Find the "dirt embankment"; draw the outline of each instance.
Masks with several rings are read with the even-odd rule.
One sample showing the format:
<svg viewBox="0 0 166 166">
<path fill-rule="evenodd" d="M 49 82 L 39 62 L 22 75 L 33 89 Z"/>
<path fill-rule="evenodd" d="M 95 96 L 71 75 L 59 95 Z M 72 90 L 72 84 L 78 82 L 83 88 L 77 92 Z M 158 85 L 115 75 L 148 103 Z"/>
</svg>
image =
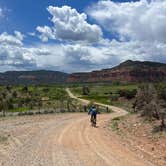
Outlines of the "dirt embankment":
<svg viewBox="0 0 166 166">
<path fill-rule="evenodd" d="M 128 148 L 132 149 L 135 153 L 140 155 L 142 158 L 146 158 L 154 163 L 159 166 L 165 166 L 166 164 L 166 135 L 165 131 L 161 132 L 160 130 L 159 132 L 160 126 L 159 128 L 160 122 L 155 121 L 149 122 L 144 119 L 138 115 L 137 114 L 133 114 L 123 117 L 119 118 L 115 118 L 111 123 L 112 128 L 118 135 L 118 136 L 121 140 Z"/>
</svg>

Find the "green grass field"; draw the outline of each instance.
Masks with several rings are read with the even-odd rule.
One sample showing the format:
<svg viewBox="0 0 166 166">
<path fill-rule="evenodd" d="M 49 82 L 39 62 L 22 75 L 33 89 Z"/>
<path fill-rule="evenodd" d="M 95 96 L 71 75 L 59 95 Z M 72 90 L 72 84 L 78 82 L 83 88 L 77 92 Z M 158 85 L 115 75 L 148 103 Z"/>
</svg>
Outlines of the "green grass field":
<svg viewBox="0 0 166 166">
<path fill-rule="evenodd" d="M 101 85 L 101 86 L 99 85 L 89 86 L 90 90 L 90 95 L 106 95 L 112 93 L 117 93 L 118 90 L 124 89 L 129 90 L 136 89 L 138 88 L 138 84 L 130 84 L 132 85 L 128 84 L 130 85 Z M 81 95 L 82 93 L 82 86 L 78 86 L 80 87 L 75 87 L 71 88 L 72 92 L 77 95 Z"/>
<path fill-rule="evenodd" d="M 90 91 L 89 95 L 82 95 L 82 86 L 74 87 L 71 88 L 71 91 L 77 96 L 81 98 L 87 99 L 93 102 L 100 102 L 100 103 L 113 105 L 125 108 L 126 109 L 130 109 L 132 106 L 133 99 L 129 100 L 125 99 L 121 100 L 115 99 L 118 98 L 119 98 L 119 90 L 123 90 L 130 91 L 138 89 L 139 84 L 130 84 L 126 85 L 126 84 L 124 85 L 98 85 L 88 86 Z"/>
</svg>

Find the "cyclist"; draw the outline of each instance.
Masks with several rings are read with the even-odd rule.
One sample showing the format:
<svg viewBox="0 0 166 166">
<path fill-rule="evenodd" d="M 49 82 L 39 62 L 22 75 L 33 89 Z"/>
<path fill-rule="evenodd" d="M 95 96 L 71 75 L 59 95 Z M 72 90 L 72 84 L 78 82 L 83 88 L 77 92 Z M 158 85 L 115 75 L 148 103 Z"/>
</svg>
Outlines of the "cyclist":
<svg viewBox="0 0 166 166">
<path fill-rule="evenodd" d="M 93 123 L 93 119 L 96 125 L 97 114 L 97 110 L 95 106 L 96 105 L 92 105 L 92 106 L 89 110 L 88 114 L 92 115 L 91 116 L 90 120 L 91 122 L 92 123 Z"/>
</svg>

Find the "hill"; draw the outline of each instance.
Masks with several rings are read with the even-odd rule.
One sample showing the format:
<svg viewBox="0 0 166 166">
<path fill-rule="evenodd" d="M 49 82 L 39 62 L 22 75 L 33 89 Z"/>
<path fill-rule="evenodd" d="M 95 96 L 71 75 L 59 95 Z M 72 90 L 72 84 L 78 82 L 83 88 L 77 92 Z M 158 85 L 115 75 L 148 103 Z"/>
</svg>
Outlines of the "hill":
<svg viewBox="0 0 166 166">
<path fill-rule="evenodd" d="M 8 71 L 4 73 L 0 73 L 0 85 L 35 85 L 44 84 L 69 83 L 84 83 L 105 82 L 112 82 L 116 81 L 125 82 L 147 82 L 166 81 L 166 64 L 162 63 L 152 62 L 144 61 L 146 62 L 134 61 L 128 60 L 112 68 L 100 70 L 99 71 L 85 72 L 75 73 L 69 74 L 57 71 L 37 70 L 39 71 Z"/>
<path fill-rule="evenodd" d="M 62 72 L 56 71 L 49 71 L 43 70 L 39 70 L 37 71 L 8 71 L 4 73 L 0 73 L 0 85 L 30 85 L 47 84 L 64 83 L 66 80 L 68 76 L 68 74 Z"/>
<path fill-rule="evenodd" d="M 162 81 L 166 81 L 166 64 L 162 63 L 145 61 L 146 62 L 134 61 L 128 60 L 115 67 L 108 69 L 104 69 L 102 70 L 89 72 L 75 73 L 72 74 L 68 77 L 67 82 L 71 83 L 86 82 L 90 83 L 91 82 L 111 82 L 115 81 L 126 82 L 151 82 Z"/>
</svg>

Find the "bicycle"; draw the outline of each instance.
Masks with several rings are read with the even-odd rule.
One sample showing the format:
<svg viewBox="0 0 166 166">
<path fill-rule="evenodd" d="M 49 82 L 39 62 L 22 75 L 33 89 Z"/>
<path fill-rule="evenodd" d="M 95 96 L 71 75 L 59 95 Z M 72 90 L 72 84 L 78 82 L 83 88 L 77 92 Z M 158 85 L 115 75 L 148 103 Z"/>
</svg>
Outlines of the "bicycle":
<svg viewBox="0 0 166 166">
<path fill-rule="evenodd" d="M 92 116 L 91 123 L 91 125 L 92 127 L 96 127 L 96 121 L 95 117 Z"/>
</svg>

